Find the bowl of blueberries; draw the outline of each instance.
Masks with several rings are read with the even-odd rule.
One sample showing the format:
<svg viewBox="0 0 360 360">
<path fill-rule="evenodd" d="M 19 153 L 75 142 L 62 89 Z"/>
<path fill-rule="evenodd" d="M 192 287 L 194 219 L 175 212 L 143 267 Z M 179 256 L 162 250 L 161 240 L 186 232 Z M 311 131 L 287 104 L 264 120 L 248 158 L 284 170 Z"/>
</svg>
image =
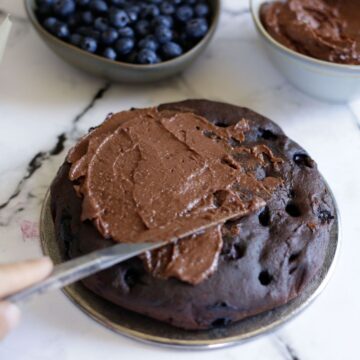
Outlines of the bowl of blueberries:
<svg viewBox="0 0 360 360">
<path fill-rule="evenodd" d="M 35 29 L 48 46 L 65 61 L 83 70 L 113 81 L 140 83 L 161 80 L 181 72 L 200 55 L 209 43 L 217 27 L 220 11 L 220 0 L 25 0 L 27 13 Z"/>
</svg>

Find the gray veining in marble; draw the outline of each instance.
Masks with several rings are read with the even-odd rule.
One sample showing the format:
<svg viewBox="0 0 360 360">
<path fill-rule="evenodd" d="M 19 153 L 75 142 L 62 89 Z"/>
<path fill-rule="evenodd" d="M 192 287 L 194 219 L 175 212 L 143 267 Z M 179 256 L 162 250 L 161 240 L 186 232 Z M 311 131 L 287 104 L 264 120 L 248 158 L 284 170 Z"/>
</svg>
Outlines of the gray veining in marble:
<svg viewBox="0 0 360 360">
<path fill-rule="evenodd" d="M 145 356 L 150 359 L 181 359 L 184 355 L 199 359 L 278 359 L 285 360 L 328 359 L 359 359 L 360 353 L 356 345 L 357 322 L 360 318 L 360 283 L 355 279 L 360 270 L 358 255 L 360 251 L 358 209 L 360 198 L 359 178 L 360 138 L 358 118 L 348 105 L 332 105 L 312 99 L 292 88 L 267 59 L 258 41 L 245 0 L 224 0 L 220 27 L 211 46 L 193 66 L 180 76 L 158 84 L 142 86 L 111 84 L 79 72 L 61 61 L 46 48 L 31 28 L 25 16 L 21 0 L 0 0 L 0 14 L 13 13 L 14 29 L 0 72 L 0 261 L 10 261 L 41 255 L 37 230 L 39 211 L 44 194 L 71 144 L 91 127 L 100 123 L 109 112 L 145 106 L 192 97 L 216 99 L 250 107 L 272 118 L 293 138 L 304 146 L 317 161 L 322 172 L 329 182 L 338 200 L 342 217 L 344 243 L 340 260 L 333 280 L 322 296 L 303 314 L 280 330 L 239 347 L 207 353 L 171 351 L 145 345 L 120 337 L 97 325 L 80 312 L 59 292 L 47 295 L 24 307 L 22 325 L 0 345 L 0 359 L 31 359 L 113 359 L 118 357 L 140 359 Z"/>
</svg>

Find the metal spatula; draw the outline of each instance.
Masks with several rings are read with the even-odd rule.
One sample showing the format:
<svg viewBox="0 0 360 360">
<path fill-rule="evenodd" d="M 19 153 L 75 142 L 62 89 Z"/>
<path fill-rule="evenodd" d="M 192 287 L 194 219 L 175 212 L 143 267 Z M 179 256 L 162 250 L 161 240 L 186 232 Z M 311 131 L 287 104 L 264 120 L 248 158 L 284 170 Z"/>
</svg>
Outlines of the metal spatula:
<svg viewBox="0 0 360 360">
<path fill-rule="evenodd" d="M 42 294 L 50 290 L 59 289 L 93 274 L 140 254 L 160 247 L 170 242 L 175 241 L 224 223 L 229 220 L 244 215 L 244 211 L 218 215 L 215 220 L 209 221 L 205 218 L 201 219 L 196 219 L 195 222 L 185 219 L 181 226 L 169 226 L 161 230 L 161 238 L 167 241 L 149 242 L 153 237 L 153 232 L 150 230 L 141 237 L 141 243 L 128 244 L 122 243 L 79 257 L 55 266 L 51 275 L 43 281 L 11 295 L 4 299 L 5 300 L 17 303 L 36 295 Z"/>
</svg>

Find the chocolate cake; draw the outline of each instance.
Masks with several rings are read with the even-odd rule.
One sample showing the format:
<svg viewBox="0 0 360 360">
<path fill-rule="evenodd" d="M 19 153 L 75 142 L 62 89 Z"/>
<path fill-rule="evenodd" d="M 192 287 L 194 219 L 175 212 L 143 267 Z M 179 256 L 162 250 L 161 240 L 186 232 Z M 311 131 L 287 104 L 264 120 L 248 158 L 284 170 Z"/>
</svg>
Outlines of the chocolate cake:
<svg viewBox="0 0 360 360">
<path fill-rule="evenodd" d="M 323 263 L 334 217 L 334 204 L 315 163 L 301 147 L 289 139 L 276 124 L 249 109 L 205 100 L 189 100 L 181 102 L 161 105 L 155 108 L 137 109 L 109 115 L 103 124 L 93 129 L 70 150 L 51 187 L 51 205 L 57 238 L 64 253 L 71 258 L 121 242 L 157 241 L 172 233 L 220 218 L 226 214 L 236 213 L 235 219 L 120 264 L 84 280 L 83 284 L 99 296 L 124 308 L 185 329 L 197 330 L 226 325 L 284 304 L 300 294 L 318 272 Z"/>
</svg>

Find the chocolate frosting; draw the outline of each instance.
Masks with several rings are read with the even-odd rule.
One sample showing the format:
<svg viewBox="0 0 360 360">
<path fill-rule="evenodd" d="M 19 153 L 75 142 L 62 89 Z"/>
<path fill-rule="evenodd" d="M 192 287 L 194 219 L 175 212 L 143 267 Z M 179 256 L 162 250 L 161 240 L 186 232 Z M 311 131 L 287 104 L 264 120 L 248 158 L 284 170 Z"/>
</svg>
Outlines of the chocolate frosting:
<svg viewBox="0 0 360 360">
<path fill-rule="evenodd" d="M 356 0 L 288 0 L 284 2 L 277 1 L 269 3 L 265 3 L 260 9 L 261 20 L 265 28 L 273 38 L 289 48 L 301 53 L 318 59 L 336 63 L 360 65 L 360 2 Z"/>
<path fill-rule="evenodd" d="M 103 237 L 118 242 L 138 242 L 166 240 L 183 232 L 206 224 L 228 215 L 244 216 L 261 208 L 272 193 L 283 182 L 280 178 L 259 176 L 256 172 L 260 165 L 271 163 L 275 168 L 281 166 L 283 160 L 275 156 L 266 145 L 241 146 L 249 129 L 247 120 L 241 119 L 234 125 L 227 127 L 215 126 L 202 117 L 191 112 L 159 111 L 156 107 L 122 112 L 111 116 L 99 127 L 91 131 L 70 151 L 67 160 L 71 165 L 69 175 L 78 196 L 82 198 L 82 221 L 91 220 Z M 192 284 L 200 283 L 215 271 L 222 246 L 221 226 L 217 225 L 201 233 L 192 235 L 143 256 L 144 265 L 153 275 L 166 278 L 174 277 Z M 244 160 L 247 164 L 246 169 L 241 165 Z"/>
</svg>

